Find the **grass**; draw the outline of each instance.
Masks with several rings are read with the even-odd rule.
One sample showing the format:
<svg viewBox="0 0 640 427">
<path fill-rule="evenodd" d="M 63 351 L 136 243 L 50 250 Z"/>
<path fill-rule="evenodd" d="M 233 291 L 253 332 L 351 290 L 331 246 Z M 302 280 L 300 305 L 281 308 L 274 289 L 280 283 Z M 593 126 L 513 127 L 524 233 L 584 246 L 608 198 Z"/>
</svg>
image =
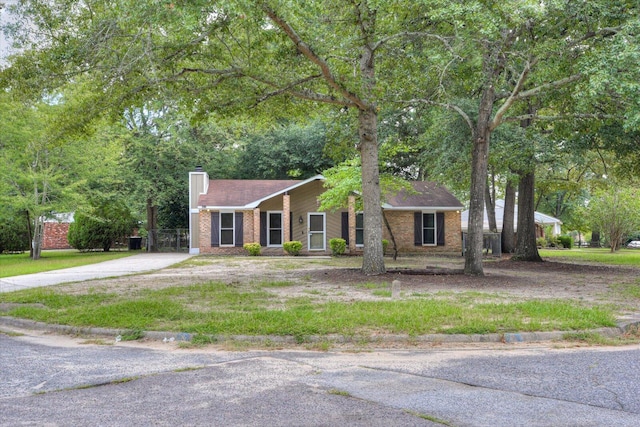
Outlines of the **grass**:
<svg viewBox="0 0 640 427">
<path fill-rule="evenodd" d="M 568 250 L 561 250 L 539 249 L 540 256 L 544 258 L 553 258 L 571 261 L 588 262 L 618 265 L 640 266 L 640 250 L 634 249 L 621 249 L 613 253 L 607 248 L 579 248 Z"/>
<path fill-rule="evenodd" d="M 285 298 L 269 292 L 260 283 L 242 286 L 210 282 L 196 285 L 142 291 L 127 295 L 94 290 L 86 294 L 65 294 L 54 287 L 30 289 L 16 292 L 0 294 L 0 302 L 19 304 L 8 311 L 7 315 L 50 323 L 84 327 L 107 327 L 127 331 L 157 330 L 189 333 L 202 336 L 263 335 L 292 336 L 300 343 L 307 342 L 310 336 L 327 336 L 331 334 L 350 336 L 365 336 L 380 333 L 406 334 L 414 336 L 432 333 L 457 334 L 477 334 L 555 330 L 578 331 L 595 328 L 615 326 L 615 308 L 611 306 L 591 306 L 582 303 L 560 300 L 503 301 L 475 291 L 472 299 L 464 293 L 449 295 L 446 299 L 436 296 L 395 300 L 314 302 L 310 297 Z"/>
<path fill-rule="evenodd" d="M 18 254 L 4 254 L 0 255 L 0 278 L 43 272 L 97 263 L 114 259 L 130 256 L 138 252 L 117 251 L 109 252 L 85 252 L 62 250 L 55 251 L 43 251 L 40 260 L 32 260 L 28 253 Z"/>
</svg>

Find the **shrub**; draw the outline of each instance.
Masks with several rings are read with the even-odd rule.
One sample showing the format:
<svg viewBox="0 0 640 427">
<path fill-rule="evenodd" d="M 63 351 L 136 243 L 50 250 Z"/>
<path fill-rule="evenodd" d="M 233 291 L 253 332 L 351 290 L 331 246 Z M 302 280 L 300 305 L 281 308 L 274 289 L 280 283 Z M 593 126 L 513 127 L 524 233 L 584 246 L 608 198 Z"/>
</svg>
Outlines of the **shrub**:
<svg viewBox="0 0 640 427">
<path fill-rule="evenodd" d="M 383 250 L 383 254 L 386 253 L 389 243 L 390 242 L 386 239 L 383 239 L 382 242 Z"/>
<path fill-rule="evenodd" d="M 299 241 L 289 241 L 291 242 L 287 242 L 283 243 L 283 247 L 286 252 L 291 255 L 295 256 L 299 255 L 302 248 L 302 243 Z"/>
<path fill-rule="evenodd" d="M 339 256 L 344 254 L 346 250 L 346 243 L 345 239 L 339 238 L 333 238 L 329 240 L 329 242 L 332 255 L 333 256 Z"/>
<path fill-rule="evenodd" d="M 6 214 L 8 216 L 0 215 L 0 253 L 9 252 L 21 252 L 28 251 L 30 247 L 30 239 L 28 231 L 28 224 L 24 215 L 12 215 Z"/>
<path fill-rule="evenodd" d="M 542 248 L 546 247 L 547 243 L 547 242 L 546 238 L 542 237 L 536 239 L 536 243 L 538 247 Z"/>
<path fill-rule="evenodd" d="M 573 240 L 572 236 L 568 235 L 562 235 L 558 237 L 558 239 L 560 243 L 564 248 L 571 249 L 573 246 Z"/>
<path fill-rule="evenodd" d="M 261 252 L 261 247 L 259 243 L 247 243 L 243 245 L 243 248 L 247 251 L 250 256 L 259 256 Z"/>
<path fill-rule="evenodd" d="M 68 234 L 68 241 L 71 246 L 81 251 L 95 249 L 101 249 L 106 252 L 109 251 L 114 241 L 130 235 L 136 223 L 129 209 L 123 201 L 112 198 L 103 198 L 92 202 L 92 207 L 88 210 L 84 212 L 77 212 L 74 218 L 74 222 L 70 224 Z"/>
</svg>

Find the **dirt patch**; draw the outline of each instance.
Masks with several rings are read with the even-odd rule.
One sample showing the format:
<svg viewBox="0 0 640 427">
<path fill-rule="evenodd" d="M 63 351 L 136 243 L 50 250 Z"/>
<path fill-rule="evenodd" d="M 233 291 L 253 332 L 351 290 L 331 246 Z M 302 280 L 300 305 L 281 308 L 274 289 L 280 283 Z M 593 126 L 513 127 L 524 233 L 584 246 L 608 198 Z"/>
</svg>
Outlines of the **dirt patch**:
<svg viewBox="0 0 640 427">
<path fill-rule="evenodd" d="M 384 290 L 390 290 L 392 281 L 398 280 L 401 298 L 425 294 L 442 295 L 465 292 L 495 294 L 513 299 L 568 299 L 587 302 L 624 304 L 631 311 L 640 311 L 640 298 L 629 298 L 623 291 L 640 286 L 640 268 L 547 261 L 540 263 L 518 262 L 507 259 L 487 259 L 484 267 L 485 275 L 481 277 L 462 275 L 464 260 L 460 257 L 407 257 L 394 261 L 390 259 L 386 261 L 387 273 L 373 276 L 363 275 L 360 270 L 361 258 L 324 259 L 305 257 L 212 257 L 203 256 L 193 258 L 179 267 L 166 269 L 154 273 L 64 285 L 60 288 L 72 293 L 83 293 L 93 290 L 134 294 L 143 289 L 159 289 L 174 286 L 183 286 L 214 281 L 237 286 L 258 285 L 283 297 L 306 297 L 318 302 L 333 300 L 349 301 L 374 299 L 384 297 Z"/>
</svg>

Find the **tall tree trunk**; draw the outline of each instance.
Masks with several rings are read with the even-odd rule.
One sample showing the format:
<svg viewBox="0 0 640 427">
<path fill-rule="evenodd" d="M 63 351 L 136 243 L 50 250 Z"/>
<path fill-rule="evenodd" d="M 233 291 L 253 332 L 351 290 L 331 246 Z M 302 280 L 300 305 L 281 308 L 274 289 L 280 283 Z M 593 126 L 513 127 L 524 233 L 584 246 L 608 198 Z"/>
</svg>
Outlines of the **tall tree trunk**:
<svg viewBox="0 0 640 427">
<path fill-rule="evenodd" d="M 538 252 L 536 241 L 534 198 L 534 190 L 535 172 L 532 170 L 521 174 L 518 189 L 518 226 L 516 250 L 512 258 L 514 260 L 522 261 L 543 262 Z"/>
<path fill-rule="evenodd" d="M 503 222 L 501 238 L 502 240 L 502 253 L 513 253 L 516 245 L 514 224 L 515 218 L 515 201 L 516 189 L 511 180 L 507 180 L 505 191 L 505 197 L 503 217 Z"/>
<path fill-rule="evenodd" d="M 488 158 L 491 132 L 489 128 L 489 124 L 495 97 L 492 85 L 488 85 L 484 90 L 480 105 L 478 119 L 473 137 L 472 165 L 470 195 L 468 230 L 465 251 L 465 274 L 480 276 L 484 275 L 482 262 L 483 240 L 484 197 L 487 180 Z"/>
<path fill-rule="evenodd" d="M 360 110 L 359 119 L 360 150 L 362 166 L 362 187 L 364 231 L 364 246 L 362 272 L 368 275 L 383 274 L 385 271 L 384 257 L 382 243 L 382 223 L 381 194 L 379 174 L 377 134 L 377 115 L 375 111 L 369 110 Z"/>
</svg>

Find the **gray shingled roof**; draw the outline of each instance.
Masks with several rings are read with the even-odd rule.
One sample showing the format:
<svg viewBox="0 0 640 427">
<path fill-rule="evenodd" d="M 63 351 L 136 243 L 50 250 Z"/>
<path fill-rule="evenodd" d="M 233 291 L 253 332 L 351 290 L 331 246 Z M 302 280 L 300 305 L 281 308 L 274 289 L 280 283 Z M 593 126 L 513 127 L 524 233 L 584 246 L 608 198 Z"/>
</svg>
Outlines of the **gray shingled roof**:
<svg viewBox="0 0 640 427">
<path fill-rule="evenodd" d="M 403 191 L 393 196 L 387 197 L 385 208 L 389 209 L 426 208 L 437 208 L 441 210 L 459 210 L 463 208 L 462 203 L 444 187 L 433 182 L 423 181 L 412 181 L 411 184 L 418 194 L 407 194 Z"/>
<path fill-rule="evenodd" d="M 198 205 L 203 206 L 230 207 L 241 207 L 274 194 L 281 192 L 302 182 L 298 180 L 210 180 L 207 194 L 200 195 Z"/>
<path fill-rule="evenodd" d="M 305 181 L 299 180 L 210 180 L 207 194 L 200 195 L 198 205 L 206 207 L 246 207 L 271 196 L 278 194 L 317 179 L 323 179 L 320 175 Z M 403 191 L 394 196 L 386 198 L 385 209 L 436 208 L 443 210 L 457 210 L 463 207 L 456 197 L 443 187 L 433 182 L 414 181 L 410 183 L 418 193 L 408 195 Z"/>
</svg>

